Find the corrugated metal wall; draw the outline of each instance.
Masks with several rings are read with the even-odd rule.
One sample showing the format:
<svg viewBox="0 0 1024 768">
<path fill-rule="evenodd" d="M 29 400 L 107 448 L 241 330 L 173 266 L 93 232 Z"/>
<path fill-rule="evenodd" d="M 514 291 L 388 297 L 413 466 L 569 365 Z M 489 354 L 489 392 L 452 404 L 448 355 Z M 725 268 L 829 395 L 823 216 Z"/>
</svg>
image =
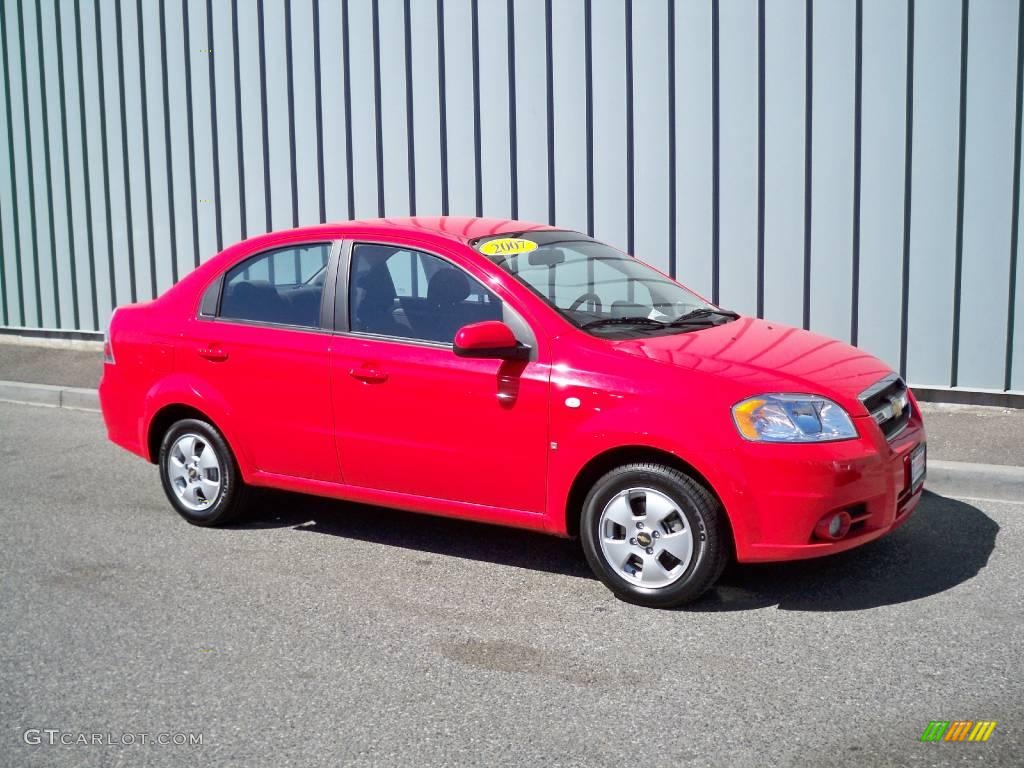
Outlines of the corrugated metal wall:
<svg viewBox="0 0 1024 768">
<path fill-rule="evenodd" d="M 676 273 L 683 281 L 729 306 L 855 341 L 924 385 L 1024 390 L 1024 313 L 1012 311 L 1024 288 L 1020 269 L 1021 5 L 1011 0 L 720 0 L 713 2 L 657 0 L 165 0 L 1 0 L 0 60 L 4 85 L 0 138 L 10 149 L 0 160 L 1 323 L 10 327 L 101 329 L 115 304 L 150 298 L 222 246 L 257 232 L 324 220 L 441 212 L 535 219 L 590 232 Z"/>
</svg>

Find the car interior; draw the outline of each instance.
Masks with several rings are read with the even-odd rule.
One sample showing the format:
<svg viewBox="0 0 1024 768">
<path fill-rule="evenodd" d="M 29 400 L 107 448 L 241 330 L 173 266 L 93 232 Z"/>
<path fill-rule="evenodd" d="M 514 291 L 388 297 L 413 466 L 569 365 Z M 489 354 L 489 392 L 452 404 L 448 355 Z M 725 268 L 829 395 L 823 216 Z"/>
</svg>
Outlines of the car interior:
<svg viewBox="0 0 1024 768">
<path fill-rule="evenodd" d="M 410 251 L 374 246 L 368 255 L 357 254 L 354 259 L 350 301 L 351 326 L 353 331 L 450 343 L 459 329 L 468 324 L 488 320 L 501 320 L 503 312 L 500 300 L 473 282 L 460 270 L 434 257 L 424 255 L 420 265 L 427 277 L 425 297 L 418 288 L 407 292 L 411 295 L 400 295 L 395 284 L 395 276 L 410 268 L 406 258 L 393 258 L 400 254 L 407 257 Z"/>
</svg>

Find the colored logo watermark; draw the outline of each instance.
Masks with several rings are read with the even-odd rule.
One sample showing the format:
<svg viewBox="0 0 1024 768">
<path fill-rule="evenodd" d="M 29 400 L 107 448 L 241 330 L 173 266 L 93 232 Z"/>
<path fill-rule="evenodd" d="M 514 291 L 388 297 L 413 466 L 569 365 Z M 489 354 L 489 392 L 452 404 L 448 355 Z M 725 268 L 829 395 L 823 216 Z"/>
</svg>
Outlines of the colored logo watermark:
<svg viewBox="0 0 1024 768">
<path fill-rule="evenodd" d="M 963 741 L 980 742 L 988 741 L 998 722 L 995 721 L 930 721 L 921 736 L 919 741 L 926 742 L 949 741 L 961 742 Z"/>
</svg>

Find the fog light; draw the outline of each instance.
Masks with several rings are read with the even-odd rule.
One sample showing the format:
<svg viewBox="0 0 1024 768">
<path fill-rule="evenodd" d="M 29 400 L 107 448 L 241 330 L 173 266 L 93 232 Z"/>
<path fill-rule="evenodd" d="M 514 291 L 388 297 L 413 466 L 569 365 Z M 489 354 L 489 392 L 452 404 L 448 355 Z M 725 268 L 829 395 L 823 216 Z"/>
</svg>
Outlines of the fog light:
<svg viewBox="0 0 1024 768">
<path fill-rule="evenodd" d="M 846 536 L 849 531 L 851 523 L 851 517 L 845 510 L 837 513 L 830 513 L 819 520 L 814 529 L 814 533 L 817 538 L 825 540 L 839 540 Z"/>
</svg>

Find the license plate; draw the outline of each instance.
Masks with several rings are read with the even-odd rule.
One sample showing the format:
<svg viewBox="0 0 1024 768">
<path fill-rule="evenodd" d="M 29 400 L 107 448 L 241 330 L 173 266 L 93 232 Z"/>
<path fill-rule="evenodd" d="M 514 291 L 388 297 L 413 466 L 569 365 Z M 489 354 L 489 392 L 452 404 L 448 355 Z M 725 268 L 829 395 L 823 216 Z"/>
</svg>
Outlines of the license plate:
<svg viewBox="0 0 1024 768">
<path fill-rule="evenodd" d="M 910 461 L 910 484 L 911 488 L 915 488 L 924 478 L 926 471 L 926 445 L 920 444 L 912 451 Z"/>
</svg>

